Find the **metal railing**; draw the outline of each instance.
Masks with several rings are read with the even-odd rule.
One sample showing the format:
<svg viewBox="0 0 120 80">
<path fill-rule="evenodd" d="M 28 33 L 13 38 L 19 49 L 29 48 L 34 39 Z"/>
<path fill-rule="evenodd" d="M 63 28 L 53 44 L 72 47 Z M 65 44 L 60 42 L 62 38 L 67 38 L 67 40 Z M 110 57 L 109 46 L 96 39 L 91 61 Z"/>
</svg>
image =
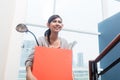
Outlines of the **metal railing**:
<svg viewBox="0 0 120 80">
<path fill-rule="evenodd" d="M 98 73 L 97 63 L 104 57 L 108 54 L 108 52 L 112 50 L 114 46 L 115 47 L 120 41 L 120 34 L 118 34 L 108 45 L 100 54 L 95 60 L 90 60 L 89 63 L 89 80 L 98 80 L 99 76 L 104 74 L 105 73 L 113 67 L 118 63 L 120 62 L 120 57 L 118 58 L 107 67 Z"/>
</svg>

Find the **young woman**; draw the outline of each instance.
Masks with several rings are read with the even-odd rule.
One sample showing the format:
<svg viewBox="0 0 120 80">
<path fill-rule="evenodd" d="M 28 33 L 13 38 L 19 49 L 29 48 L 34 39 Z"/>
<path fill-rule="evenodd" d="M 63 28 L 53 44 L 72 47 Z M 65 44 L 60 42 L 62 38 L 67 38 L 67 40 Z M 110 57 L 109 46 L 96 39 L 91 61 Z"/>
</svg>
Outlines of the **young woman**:
<svg viewBox="0 0 120 80">
<path fill-rule="evenodd" d="M 47 25 L 49 29 L 46 31 L 44 35 L 46 35 L 44 37 L 40 37 L 38 40 L 40 46 L 48 47 L 57 48 L 70 49 L 68 42 L 63 38 L 59 37 L 58 35 L 62 28 L 63 28 L 62 19 L 59 15 L 52 15 L 48 20 Z M 34 55 L 34 48 L 33 51 L 29 56 L 25 63 L 26 67 L 26 80 L 37 80 L 35 76 L 32 74 L 32 66 Z"/>
</svg>

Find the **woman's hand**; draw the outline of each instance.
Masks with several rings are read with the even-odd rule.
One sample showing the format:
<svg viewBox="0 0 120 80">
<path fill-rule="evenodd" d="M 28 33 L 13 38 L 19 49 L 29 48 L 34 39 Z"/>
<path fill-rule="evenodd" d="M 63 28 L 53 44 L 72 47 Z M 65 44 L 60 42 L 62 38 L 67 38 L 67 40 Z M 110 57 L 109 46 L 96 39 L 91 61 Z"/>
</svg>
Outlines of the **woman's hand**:
<svg viewBox="0 0 120 80">
<path fill-rule="evenodd" d="M 32 74 L 31 67 L 29 65 L 26 69 L 26 80 L 37 80 L 37 78 Z"/>
<path fill-rule="evenodd" d="M 26 73 L 26 80 L 37 80 L 35 76 L 31 73 Z"/>
</svg>

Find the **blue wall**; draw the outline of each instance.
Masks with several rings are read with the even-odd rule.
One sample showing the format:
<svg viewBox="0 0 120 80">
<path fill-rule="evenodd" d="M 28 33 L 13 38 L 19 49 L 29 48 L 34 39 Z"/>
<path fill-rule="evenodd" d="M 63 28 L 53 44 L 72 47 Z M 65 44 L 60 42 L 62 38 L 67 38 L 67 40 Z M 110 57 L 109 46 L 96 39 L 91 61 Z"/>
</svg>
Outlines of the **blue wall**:
<svg viewBox="0 0 120 80">
<path fill-rule="evenodd" d="M 98 24 L 98 30 L 101 34 L 99 37 L 99 48 L 100 54 L 104 48 L 114 39 L 117 35 L 118 34 L 120 33 L 120 12 L 103 21 Z M 103 68 L 105 68 L 115 60 L 120 57 L 120 43 L 116 45 L 109 53 L 109 54 L 106 55 L 100 62 L 101 68 L 105 69 Z M 113 67 L 113 68 L 103 75 L 101 77 L 102 80 L 120 80 L 120 63 L 117 64 L 117 65 Z"/>
</svg>

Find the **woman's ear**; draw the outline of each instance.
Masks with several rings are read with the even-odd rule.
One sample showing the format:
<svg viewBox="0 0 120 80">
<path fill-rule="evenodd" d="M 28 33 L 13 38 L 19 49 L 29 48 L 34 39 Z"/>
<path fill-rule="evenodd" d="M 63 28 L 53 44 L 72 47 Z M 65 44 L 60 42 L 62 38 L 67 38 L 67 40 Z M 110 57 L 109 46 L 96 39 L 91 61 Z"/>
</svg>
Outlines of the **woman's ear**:
<svg viewBox="0 0 120 80">
<path fill-rule="evenodd" d="M 50 24 L 48 23 L 46 23 L 46 24 L 49 29 Z"/>
<path fill-rule="evenodd" d="M 62 25 L 62 29 L 64 27 L 63 23 Z"/>
</svg>

